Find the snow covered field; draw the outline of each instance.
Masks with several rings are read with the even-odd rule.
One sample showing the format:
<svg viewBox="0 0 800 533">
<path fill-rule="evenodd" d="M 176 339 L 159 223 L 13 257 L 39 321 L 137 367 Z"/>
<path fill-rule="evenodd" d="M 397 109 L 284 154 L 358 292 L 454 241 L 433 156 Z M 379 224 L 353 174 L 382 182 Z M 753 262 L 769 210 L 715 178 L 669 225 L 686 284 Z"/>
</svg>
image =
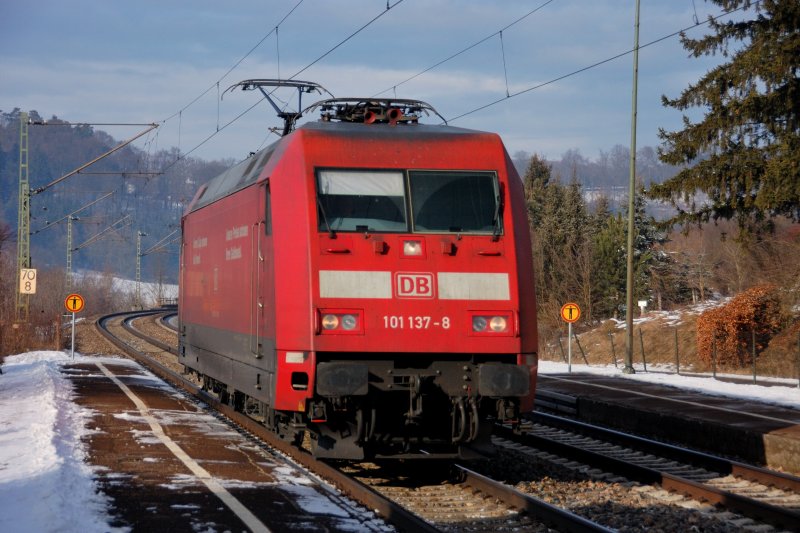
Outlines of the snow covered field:
<svg viewBox="0 0 800 533">
<path fill-rule="evenodd" d="M 109 502 L 98 492 L 81 438 L 92 430 L 85 428 L 93 415 L 90 411 L 73 403 L 73 394 L 70 382 L 61 372 L 61 366 L 72 361 L 66 352 L 40 351 L 6 357 L 0 377 L 0 532 L 92 532 L 115 531 L 109 527 Z M 795 381 L 785 380 L 769 383 L 773 386 L 727 383 L 711 379 L 640 371 L 633 375 L 622 375 L 619 369 L 573 365 L 573 372 L 588 372 L 646 381 L 708 393 L 771 403 L 800 409 L 800 392 Z M 567 364 L 542 361 L 539 368 L 541 375 L 567 373 Z M 325 508 L 326 502 L 312 495 L 313 491 L 305 491 L 310 509 Z M 76 360 L 87 362 L 112 360 L 107 358 L 76 355 Z M 304 488 L 298 481 L 288 489 L 298 491 Z M 112 359 L 118 364 L 124 360 Z"/>
<path fill-rule="evenodd" d="M 72 402 L 72 386 L 61 373 L 60 365 L 71 360 L 65 352 L 32 352 L 7 357 L 0 376 L 0 531 L 15 532 L 102 532 L 112 530 L 108 527 L 107 502 L 97 492 L 81 439 L 89 430 L 84 427 L 91 415 Z"/>
</svg>

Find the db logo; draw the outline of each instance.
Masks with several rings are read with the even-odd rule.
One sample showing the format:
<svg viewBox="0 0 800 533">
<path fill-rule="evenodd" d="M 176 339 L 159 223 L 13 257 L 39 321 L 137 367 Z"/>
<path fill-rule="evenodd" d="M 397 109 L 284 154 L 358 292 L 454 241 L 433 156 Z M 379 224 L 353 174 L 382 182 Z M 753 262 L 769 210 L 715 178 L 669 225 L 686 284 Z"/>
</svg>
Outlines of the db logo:
<svg viewBox="0 0 800 533">
<path fill-rule="evenodd" d="M 396 296 L 399 298 L 417 298 L 430 299 L 434 298 L 434 281 L 433 274 L 429 273 L 395 273 L 395 282 Z"/>
</svg>

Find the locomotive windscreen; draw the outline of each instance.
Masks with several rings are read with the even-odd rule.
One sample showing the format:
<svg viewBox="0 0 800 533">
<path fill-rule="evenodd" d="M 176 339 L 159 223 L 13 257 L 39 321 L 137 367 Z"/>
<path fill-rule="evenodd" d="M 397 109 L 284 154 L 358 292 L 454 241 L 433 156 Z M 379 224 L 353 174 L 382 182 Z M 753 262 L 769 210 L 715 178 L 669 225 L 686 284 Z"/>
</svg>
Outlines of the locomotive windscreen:
<svg viewBox="0 0 800 533">
<path fill-rule="evenodd" d="M 399 232 L 406 231 L 407 226 L 405 211 L 403 173 L 395 171 L 357 171 L 321 170 L 318 175 L 319 231 L 348 231 Z"/>
<path fill-rule="evenodd" d="M 417 171 L 343 170 L 319 170 L 317 177 L 318 231 L 369 232 L 383 232 L 500 233 L 500 197 L 497 177 L 494 172 L 478 171 Z M 407 213 L 411 213 L 410 224 Z"/>
<path fill-rule="evenodd" d="M 414 230 L 420 232 L 450 232 L 465 233 L 476 232 L 481 233 L 492 232 L 499 219 L 499 196 L 496 176 L 489 172 L 460 172 L 409 171 L 409 179 L 413 214 Z"/>
</svg>

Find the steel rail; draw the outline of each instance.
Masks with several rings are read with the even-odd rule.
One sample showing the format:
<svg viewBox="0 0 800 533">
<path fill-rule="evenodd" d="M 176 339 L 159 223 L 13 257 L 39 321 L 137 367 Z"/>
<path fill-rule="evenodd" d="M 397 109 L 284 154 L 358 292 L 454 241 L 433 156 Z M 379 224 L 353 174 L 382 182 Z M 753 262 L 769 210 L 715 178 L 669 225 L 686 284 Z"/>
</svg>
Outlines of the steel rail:
<svg viewBox="0 0 800 533">
<path fill-rule="evenodd" d="M 124 329 L 133 335 L 157 347 L 174 355 L 178 356 L 178 350 L 173 346 L 153 338 L 134 327 L 131 322 L 135 320 L 146 316 L 150 316 L 164 312 L 159 310 L 152 310 L 150 311 L 144 311 L 130 315 L 126 318 L 122 320 L 121 324 Z"/>
<path fill-rule="evenodd" d="M 555 528 L 559 531 L 577 533 L 602 532 L 610 533 L 615 530 L 607 528 L 571 512 L 519 491 L 507 485 L 491 479 L 460 465 L 454 465 L 464 484 L 476 490 L 499 499 L 504 502 Z"/>
<path fill-rule="evenodd" d="M 800 513 L 792 510 L 772 505 L 652 468 L 635 464 L 624 460 L 556 440 L 528 433 L 518 434 L 508 427 L 496 425 L 494 435 L 560 456 L 592 465 L 642 483 L 659 485 L 664 489 L 681 493 L 700 500 L 719 505 L 746 516 L 795 531 L 800 531 Z M 657 443 L 652 442 L 650 450 L 654 450 Z M 579 423 L 588 431 L 588 424 Z M 598 434 L 590 435 L 600 438 Z M 670 453 L 677 452 L 673 448 Z"/>
<path fill-rule="evenodd" d="M 159 320 L 159 324 L 163 327 L 170 331 L 174 333 L 178 333 L 178 328 L 171 323 L 170 321 L 173 317 L 177 316 L 177 312 L 168 312 L 163 315 Z"/>
<path fill-rule="evenodd" d="M 654 440 L 570 419 L 539 412 L 534 412 L 528 419 L 547 425 L 578 432 L 610 441 L 681 462 L 685 462 L 725 474 L 729 474 L 766 485 L 772 485 L 782 489 L 800 493 L 800 477 L 786 473 L 764 468 Z"/>
</svg>

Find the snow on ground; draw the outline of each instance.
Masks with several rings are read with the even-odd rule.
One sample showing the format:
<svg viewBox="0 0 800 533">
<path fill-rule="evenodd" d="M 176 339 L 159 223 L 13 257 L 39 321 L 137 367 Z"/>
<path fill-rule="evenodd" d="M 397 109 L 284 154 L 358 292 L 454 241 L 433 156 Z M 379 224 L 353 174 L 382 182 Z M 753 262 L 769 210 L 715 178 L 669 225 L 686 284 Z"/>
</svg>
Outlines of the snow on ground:
<svg viewBox="0 0 800 533">
<path fill-rule="evenodd" d="M 109 526 L 109 502 L 98 492 L 81 438 L 88 434 L 86 426 L 92 416 L 92 412 L 73 403 L 73 394 L 70 382 L 61 372 L 61 367 L 72 361 L 66 352 L 38 351 L 7 357 L 0 376 L 0 531 L 73 532 L 91 532 L 114 531 Z M 706 377 L 678 375 L 650 365 L 647 373 L 639 366 L 636 374 L 626 375 L 616 368 L 572 364 L 573 372 L 590 373 L 645 381 L 707 393 L 764 402 L 800 409 L 800 391 L 795 380 L 769 380 L 760 378 L 765 385 L 729 383 Z M 330 502 L 318 499 L 297 480 L 280 479 L 281 485 L 296 496 L 303 507 L 336 515 L 338 511 L 330 507 Z M 541 361 L 538 369 L 542 375 L 567 373 L 567 364 Z M 87 362 L 106 361 L 110 358 L 88 357 L 77 354 L 75 358 Z M 125 360 L 113 359 L 118 364 Z"/>
<path fill-rule="evenodd" d="M 647 365 L 649 372 L 645 372 L 642 363 L 634 363 L 636 374 L 623 374 L 620 368 L 610 365 L 591 365 L 577 364 L 573 355 L 572 372 L 612 376 L 618 378 L 639 380 L 708 394 L 749 400 L 800 409 L 800 386 L 797 379 L 757 377 L 758 384 L 746 383 L 752 376 L 737 374 L 716 374 L 721 379 L 713 379 L 712 374 L 700 374 L 688 371 L 678 375 L 673 364 Z M 695 319 L 697 315 L 728 302 L 731 298 L 721 298 L 717 297 L 676 311 L 649 311 L 642 317 L 633 320 L 635 326 L 648 322 L 658 322 L 667 326 L 676 326 L 689 319 Z M 569 364 L 549 361 L 539 361 L 539 374 L 560 374 L 568 372 Z M 625 330 L 626 325 L 625 321 L 615 320 L 617 329 Z"/>
<path fill-rule="evenodd" d="M 577 364 L 573 355 L 572 371 L 578 373 L 587 373 L 639 380 L 713 395 L 744 399 L 800 409 L 800 390 L 797 379 L 757 377 L 759 384 L 745 383 L 750 378 L 746 375 L 734 375 L 718 374 L 719 380 L 713 379 L 711 374 L 703 375 L 688 371 L 678 375 L 673 364 L 647 365 L 649 372 L 645 372 L 642 363 L 634 363 L 636 374 L 623 374 L 620 368 L 610 365 L 588 365 Z M 635 326 L 648 322 L 658 322 L 667 326 L 677 326 L 689 318 L 693 319 L 698 315 L 710 309 L 725 304 L 730 298 L 717 298 L 689 306 L 683 309 L 674 311 L 649 311 L 642 317 L 633 320 Z M 549 361 L 539 361 L 539 374 L 560 374 L 568 372 L 569 364 Z M 625 330 L 626 325 L 625 321 L 615 320 L 617 329 Z"/>
<path fill-rule="evenodd" d="M 645 372 L 642 364 L 634 364 L 636 374 L 622 374 L 622 367 L 577 364 L 572 363 L 572 372 L 611 376 L 617 378 L 637 380 L 713 395 L 737 398 L 800 409 L 800 391 L 797 380 L 789 379 L 758 377 L 758 384 L 740 382 L 734 383 L 714 378 L 710 375 L 677 375 L 671 365 L 648 365 L 649 372 Z M 539 361 L 539 373 L 544 375 L 553 374 L 564 374 L 568 372 L 568 364 L 560 362 Z M 719 378 L 743 381 L 749 379 L 747 375 L 738 375 L 716 374 Z"/>
<path fill-rule="evenodd" d="M 72 402 L 72 387 L 60 372 L 60 366 L 71 359 L 63 352 L 30 352 L 25 354 L 7 357 L 0 376 L 0 531 L 60 532 L 64 531 L 99 532 L 110 531 L 107 510 L 108 502 L 97 491 L 81 440 L 88 432 L 84 427 L 91 414 Z"/>
<path fill-rule="evenodd" d="M 144 301 L 154 305 L 161 299 L 178 299 L 178 284 L 162 284 L 151 282 L 141 282 L 140 285 L 141 294 Z M 113 289 L 130 294 L 135 294 L 136 290 L 136 281 L 114 277 L 112 281 L 112 285 Z"/>
<path fill-rule="evenodd" d="M 725 305 L 731 298 L 724 298 L 716 297 L 716 298 L 693 304 L 681 309 L 670 311 L 647 311 L 643 316 L 635 317 L 633 321 L 634 326 L 640 325 L 649 322 L 659 322 L 666 326 L 676 326 L 681 324 L 688 318 L 694 319 L 699 315 L 710 309 Z M 616 324 L 616 329 L 624 330 L 627 326 L 625 320 L 615 319 L 610 320 Z"/>
<path fill-rule="evenodd" d="M 178 299 L 179 289 L 178 284 L 173 284 L 141 281 L 139 284 L 140 293 L 143 301 L 147 306 L 154 306 L 158 304 L 160 299 Z M 136 294 L 137 282 L 126 278 L 111 277 L 111 289 L 131 295 Z M 80 270 L 73 275 L 79 278 L 101 279 L 109 275 L 101 272 L 93 271 Z"/>
</svg>

